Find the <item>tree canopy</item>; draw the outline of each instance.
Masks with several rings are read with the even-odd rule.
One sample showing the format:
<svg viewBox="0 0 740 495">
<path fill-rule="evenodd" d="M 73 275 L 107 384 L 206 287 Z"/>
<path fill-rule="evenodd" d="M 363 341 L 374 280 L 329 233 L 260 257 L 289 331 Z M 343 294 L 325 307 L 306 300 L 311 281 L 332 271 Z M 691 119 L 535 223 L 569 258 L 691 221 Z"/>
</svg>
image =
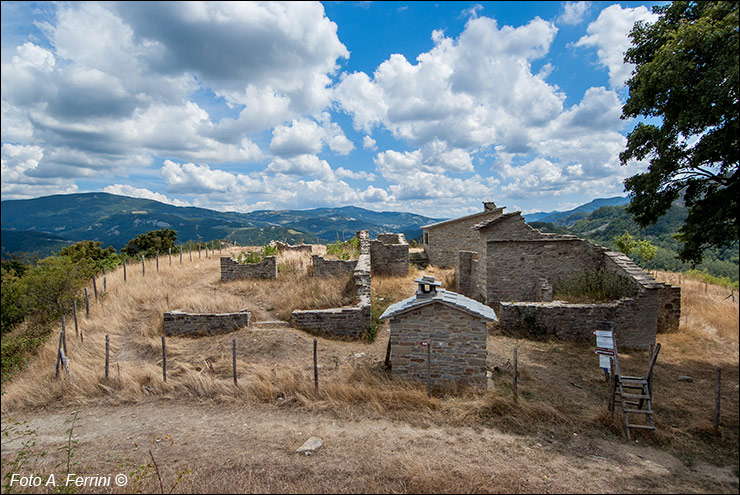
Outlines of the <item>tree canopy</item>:
<svg viewBox="0 0 740 495">
<path fill-rule="evenodd" d="M 160 253 L 167 253 L 169 249 L 174 248 L 177 237 L 177 232 L 166 228 L 137 235 L 136 238 L 130 240 L 125 247 L 121 250 L 125 255 L 132 256 L 143 255 L 148 257 Z"/>
<path fill-rule="evenodd" d="M 625 53 L 625 62 L 637 64 L 628 83 L 629 95 L 623 109 L 622 118 L 647 117 L 649 121 L 639 123 L 629 135 L 626 150 L 619 155 L 623 165 L 632 159 L 649 160 L 649 170 L 626 179 L 625 186 L 632 198 L 628 210 L 642 227 L 652 224 L 669 210 L 675 200 L 682 198 L 690 213 L 677 234 L 683 244 L 678 258 L 695 264 L 700 263 L 708 248 L 726 249 L 738 244 L 738 168 L 740 149 L 738 142 L 740 105 L 738 99 L 738 2 L 677 2 L 652 8 L 661 17 L 654 23 L 637 22 L 630 34 L 633 46 Z"/>
</svg>

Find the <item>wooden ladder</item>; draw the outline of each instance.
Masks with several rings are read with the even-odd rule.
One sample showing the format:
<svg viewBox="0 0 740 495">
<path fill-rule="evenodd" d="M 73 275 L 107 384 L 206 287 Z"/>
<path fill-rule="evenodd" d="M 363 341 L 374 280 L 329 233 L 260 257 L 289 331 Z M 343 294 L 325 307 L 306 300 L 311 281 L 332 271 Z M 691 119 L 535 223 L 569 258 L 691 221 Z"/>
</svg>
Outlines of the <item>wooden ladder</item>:
<svg viewBox="0 0 740 495">
<path fill-rule="evenodd" d="M 621 375 L 617 349 L 615 338 L 614 349 L 614 372 L 612 391 L 613 396 L 618 393 L 624 420 L 627 439 L 631 440 L 630 429 L 649 430 L 655 437 L 655 428 L 652 404 L 652 371 L 662 344 L 657 344 L 650 357 L 646 374 L 641 377 Z M 647 423 L 635 423 L 630 421 L 630 415 L 645 415 Z M 615 400 L 612 396 L 612 405 Z"/>
</svg>

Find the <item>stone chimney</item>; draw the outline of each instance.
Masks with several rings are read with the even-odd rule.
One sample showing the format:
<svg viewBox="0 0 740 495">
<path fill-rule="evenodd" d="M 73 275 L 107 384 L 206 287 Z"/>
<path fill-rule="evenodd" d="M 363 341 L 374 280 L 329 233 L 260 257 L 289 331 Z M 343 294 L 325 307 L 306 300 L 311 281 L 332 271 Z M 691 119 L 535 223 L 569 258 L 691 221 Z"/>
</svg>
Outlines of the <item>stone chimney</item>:
<svg viewBox="0 0 740 495">
<path fill-rule="evenodd" d="M 492 211 L 496 209 L 496 206 L 494 202 L 490 201 L 491 202 L 483 202 L 484 207 L 484 211 Z"/>
<path fill-rule="evenodd" d="M 420 285 L 416 293 L 416 298 L 428 298 L 435 297 L 437 293 L 436 287 L 441 287 L 441 283 L 437 281 L 433 276 L 429 276 L 425 275 L 421 279 L 417 279 L 414 281 Z"/>
</svg>

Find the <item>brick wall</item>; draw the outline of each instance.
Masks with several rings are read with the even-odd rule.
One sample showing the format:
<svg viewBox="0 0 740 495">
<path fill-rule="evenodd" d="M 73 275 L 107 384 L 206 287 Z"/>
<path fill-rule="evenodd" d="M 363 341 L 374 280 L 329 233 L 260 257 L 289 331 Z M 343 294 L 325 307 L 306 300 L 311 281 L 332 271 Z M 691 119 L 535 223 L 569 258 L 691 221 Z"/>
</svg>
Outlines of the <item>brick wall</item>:
<svg viewBox="0 0 740 495">
<path fill-rule="evenodd" d="M 392 318 L 390 323 L 391 341 L 391 361 L 393 374 L 426 381 L 427 373 L 427 348 L 419 344 L 424 341 L 430 342 L 431 366 L 431 375 L 433 383 L 447 380 L 464 381 L 484 388 L 486 381 L 486 324 L 478 318 L 440 302 L 435 302 Z"/>
<path fill-rule="evenodd" d="M 277 258 L 274 256 L 266 256 L 262 262 L 254 263 L 241 264 L 231 257 L 220 257 L 221 279 L 222 281 L 246 278 L 254 278 L 277 279 Z"/>
<path fill-rule="evenodd" d="M 321 310 L 294 310 L 291 315 L 292 325 L 318 335 L 330 337 L 359 338 L 365 335 L 371 323 L 370 299 L 371 289 L 371 276 L 370 251 L 368 231 L 358 231 L 357 236 L 360 241 L 361 254 L 356 262 L 352 273 L 355 284 L 355 289 L 360 302 L 354 306 Z"/>
<path fill-rule="evenodd" d="M 396 276 L 404 276 L 408 274 L 409 270 L 409 246 L 403 234 L 379 234 L 376 240 L 370 241 L 371 264 L 371 269 L 373 274 Z"/>
<path fill-rule="evenodd" d="M 223 334 L 235 331 L 241 328 L 248 327 L 250 322 L 251 314 L 248 310 L 243 310 L 235 313 L 216 313 L 212 314 L 206 313 L 188 313 L 180 311 L 165 312 L 163 317 L 164 321 L 164 333 L 168 336 L 186 336 L 190 337 L 207 336 Z"/>
</svg>

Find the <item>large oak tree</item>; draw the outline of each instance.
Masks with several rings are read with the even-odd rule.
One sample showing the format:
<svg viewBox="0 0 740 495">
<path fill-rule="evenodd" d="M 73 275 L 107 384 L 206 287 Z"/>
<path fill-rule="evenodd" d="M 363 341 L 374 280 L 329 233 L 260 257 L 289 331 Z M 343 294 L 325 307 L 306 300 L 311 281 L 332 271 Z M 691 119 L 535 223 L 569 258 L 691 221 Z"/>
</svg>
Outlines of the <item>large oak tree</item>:
<svg viewBox="0 0 740 495">
<path fill-rule="evenodd" d="M 708 248 L 726 249 L 738 244 L 738 167 L 740 151 L 738 119 L 740 112 L 738 100 L 738 2 L 677 2 L 652 9 L 661 16 L 655 23 L 637 22 L 630 35 L 633 46 L 625 53 L 625 62 L 637 64 L 628 85 L 630 94 L 623 108 L 622 118 L 648 117 L 629 134 L 626 150 L 619 155 L 622 165 L 632 159 L 649 160 L 649 169 L 624 181 L 632 201 L 627 209 L 641 226 L 650 225 L 667 212 L 673 202 L 682 197 L 690 212 L 678 235 L 683 244 L 679 257 L 694 264 L 700 263 Z"/>
</svg>

